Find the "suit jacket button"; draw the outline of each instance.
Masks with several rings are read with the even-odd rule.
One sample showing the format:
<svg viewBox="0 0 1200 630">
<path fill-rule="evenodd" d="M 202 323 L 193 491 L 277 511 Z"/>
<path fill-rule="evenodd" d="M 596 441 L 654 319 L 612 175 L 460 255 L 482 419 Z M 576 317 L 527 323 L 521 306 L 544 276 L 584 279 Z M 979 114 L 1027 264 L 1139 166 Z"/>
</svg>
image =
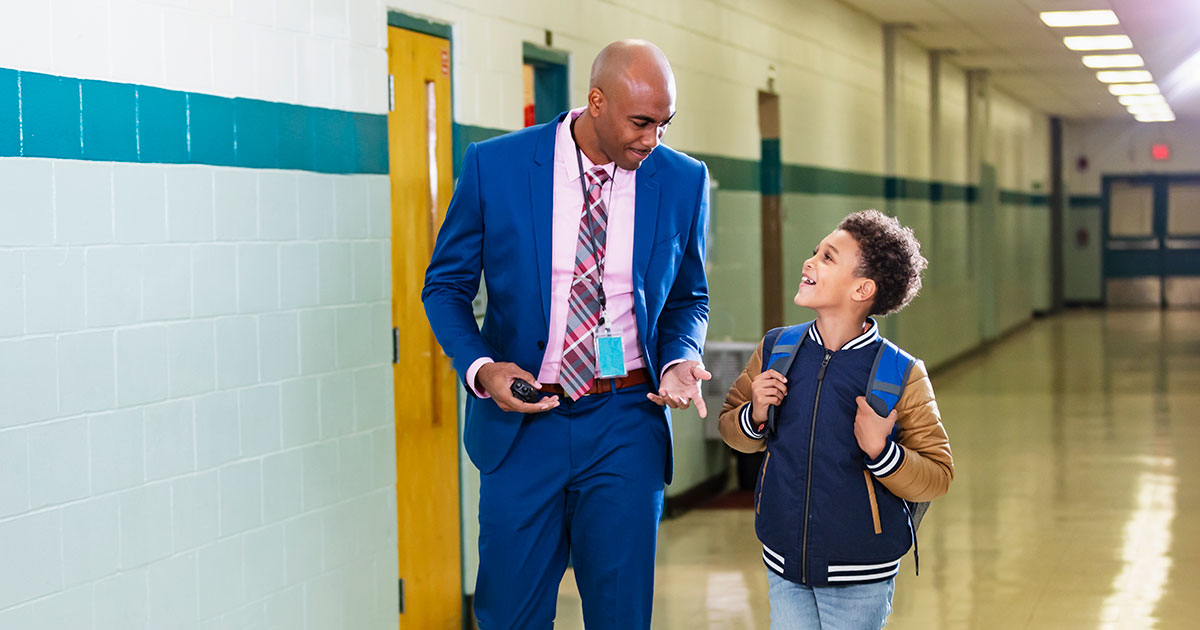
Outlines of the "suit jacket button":
<svg viewBox="0 0 1200 630">
<path fill-rule="evenodd" d="M 540 340 L 537 342 L 537 346 L 539 350 L 544 350 L 545 348 L 545 342 Z"/>
</svg>

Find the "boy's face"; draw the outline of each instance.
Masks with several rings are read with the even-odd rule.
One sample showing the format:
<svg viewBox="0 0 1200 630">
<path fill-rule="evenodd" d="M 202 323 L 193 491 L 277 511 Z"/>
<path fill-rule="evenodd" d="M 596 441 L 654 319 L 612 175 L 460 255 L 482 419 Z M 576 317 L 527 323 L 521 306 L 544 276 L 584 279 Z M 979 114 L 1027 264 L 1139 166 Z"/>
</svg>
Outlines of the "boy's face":
<svg viewBox="0 0 1200 630">
<path fill-rule="evenodd" d="M 870 279 L 857 276 L 856 271 L 859 266 L 860 247 L 857 241 L 845 230 L 836 230 L 820 242 L 812 257 L 804 262 L 802 279 L 793 302 L 797 305 L 818 310 L 825 308 L 843 308 L 854 305 L 869 304 L 874 295 L 874 283 Z"/>
</svg>

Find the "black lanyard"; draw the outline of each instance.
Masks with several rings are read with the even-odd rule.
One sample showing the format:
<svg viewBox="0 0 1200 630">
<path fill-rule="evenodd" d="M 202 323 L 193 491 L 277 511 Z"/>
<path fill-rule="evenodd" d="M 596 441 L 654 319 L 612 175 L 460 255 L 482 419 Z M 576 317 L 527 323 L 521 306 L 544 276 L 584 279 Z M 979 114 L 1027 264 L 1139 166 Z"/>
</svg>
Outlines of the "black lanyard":
<svg viewBox="0 0 1200 630">
<path fill-rule="evenodd" d="M 598 255 L 598 244 L 589 241 L 592 257 L 596 260 L 598 280 L 598 294 L 601 310 L 598 326 L 603 326 L 605 322 L 606 306 L 606 297 L 603 285 L 603 276 L 607 255 L 607 247 L 604 260 L 602 262 Z M 588 202 L 588 195 L 582 163 L 581 151 L 575 133 L 575 124 L 579 117 L 571 120 L 570 127 L 571 135 L 574 142 L 580 179 L 580 183 L 583 202 L 586 206 Z M 610 179 L 610 203 L 615 190 L 615 179 L 617 168 L 614 162 L 613 175 Z M 593 227 L 593 219 L 589 210 L 585 208 L 585 213 L 589 226 Z M 607 240 L 608 229 L 605 229 L 605 240 Z M 602 198 L 603 185 L 601 185 L 600 193 Z"/>
</svg>

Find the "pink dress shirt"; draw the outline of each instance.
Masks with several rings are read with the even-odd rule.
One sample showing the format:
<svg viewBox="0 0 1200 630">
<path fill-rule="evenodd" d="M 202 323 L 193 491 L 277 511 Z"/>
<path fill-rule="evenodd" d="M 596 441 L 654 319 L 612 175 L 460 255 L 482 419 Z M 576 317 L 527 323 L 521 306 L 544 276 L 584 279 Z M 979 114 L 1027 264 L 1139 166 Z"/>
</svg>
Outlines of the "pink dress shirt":
<svg viewBox="0 0 1200 630">
<path fill-rule="evenodd" d="M 572 109 L 557 130 L 554 158 L 552 252 L 550 323 L 545 353 L 536 377 L 540 383 L 558 383 L 567 318 L 569 288 L 573 272 L 580 223 L 583 213 L 583 197 L 579 182 L 580 175 L 576 154 L 576 145 L 570 131 L 570 122 L 583 113 L 584 108 Z M 603 284 L 606 296 L 608 314 L 614 334 L 622 335 L 627 372 L 645 366 L 633 307 L 632 266 L 634 234 L 636 171 L 627 171 L 610 162 L 604 166 L 611 178 L 601 192 L 608 211 L 608 226 Z M 493 360 L 484 356 L 471 365 L 467 372 L 467 382 L 478 396 L 486 398 L 488 393 L 474 389 L 476 372 L 483 365 Z M 587 156 L 580 152 L 584 172 L 594 166 Z"/>
</svg>

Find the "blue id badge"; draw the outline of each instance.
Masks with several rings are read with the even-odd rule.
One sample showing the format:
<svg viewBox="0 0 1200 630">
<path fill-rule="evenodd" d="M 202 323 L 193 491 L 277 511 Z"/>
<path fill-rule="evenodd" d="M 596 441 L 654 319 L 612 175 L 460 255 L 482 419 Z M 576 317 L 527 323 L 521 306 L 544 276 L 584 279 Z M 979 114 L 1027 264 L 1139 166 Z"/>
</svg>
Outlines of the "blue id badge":
<svg viewBox="0 0 1200 630">
<path fill-rule="evenodd" d="M 622 336 L 606 332 L 596 336 L 597 358 L 597 378 L 610 378 L 623 377 L 627 375 L 625 365 Z"/>
</svg>

